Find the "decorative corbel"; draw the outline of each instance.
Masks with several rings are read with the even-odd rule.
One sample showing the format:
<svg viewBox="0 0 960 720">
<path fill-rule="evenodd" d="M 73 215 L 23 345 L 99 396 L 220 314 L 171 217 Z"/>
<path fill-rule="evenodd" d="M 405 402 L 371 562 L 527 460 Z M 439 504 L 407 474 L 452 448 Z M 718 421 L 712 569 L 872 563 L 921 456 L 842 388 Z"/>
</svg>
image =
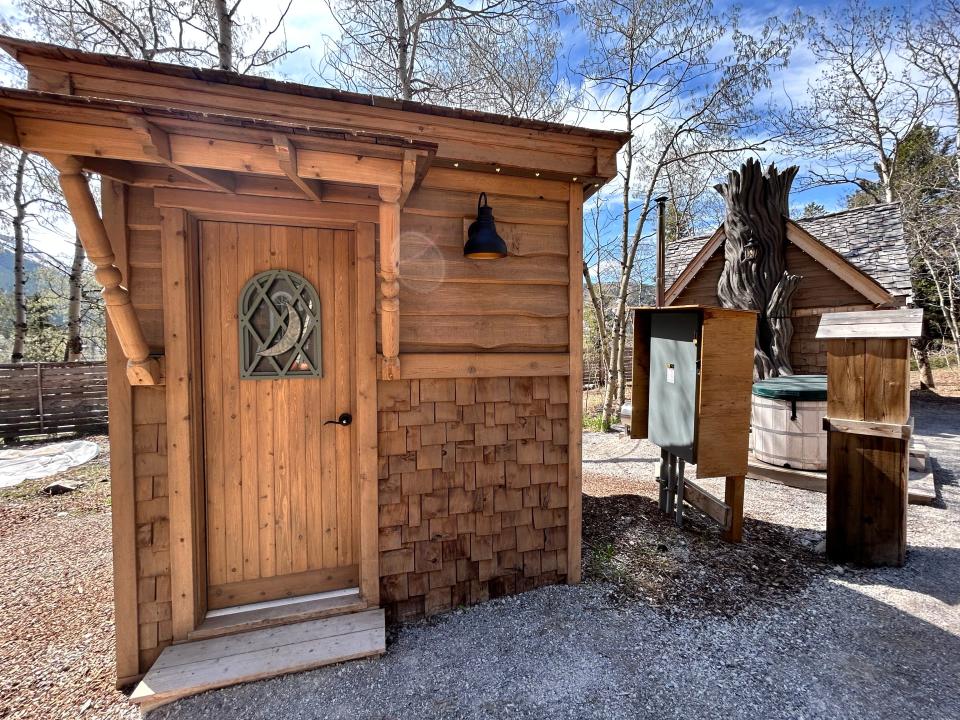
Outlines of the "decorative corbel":
<svg viewBox="0 0 960 720">
<path fill-rule="evenodd" d="M 399 276 L 400 242 L 400 200 L 402 192 L 400 187 L 390 186 L 379 186 L 380 203 L 379 208 L 379 231 L 381 294 L 380 304 L 381 340 L 382 353 L 381 376 L 385 380 L 400 379 L 399 345 L 400 347 Z"/>
<path fill-rule="evenodd" d="M 219 192 L 235 193 L 236 189 L 235 179 L 231 173 L 224 171 L 188 167 L 176 162 L 173 158 L 169 136 L 167 132 L 140 117 L 133 116 L 128 119 L 128 126 L 137 133 L 141 140 L 144 153 L 149 157 Z"/>
<path fill-rule="evenodd" d="M 319 181 L 307 179 L 299 176 L 298 169 L 297 149 L 287 136 L 277 134 L 272 137 L 280 169 L 303 193 L 308 199 L 317 202 L 322 202 L 322 187 Z"/>
<path fill-rule="evenodd" d="M 151 358 L 148 345 L 126 288 L 122 286 L 122 274 L 115 264 L 115 258 L 109 238 L 84 174 L 82 159 L 71 156 L 46 156 L 59 172 L 59 182 L 85 252 L 95 267 L 95 278 L 103 288 L 102 293 L 108 317 L 113 326 L 124 354 L 128 358 L 127 375 L 130 383 L 136 385 L 155 385 L 161 382 L 161 370 L 159 360 Z"/>
</svg>

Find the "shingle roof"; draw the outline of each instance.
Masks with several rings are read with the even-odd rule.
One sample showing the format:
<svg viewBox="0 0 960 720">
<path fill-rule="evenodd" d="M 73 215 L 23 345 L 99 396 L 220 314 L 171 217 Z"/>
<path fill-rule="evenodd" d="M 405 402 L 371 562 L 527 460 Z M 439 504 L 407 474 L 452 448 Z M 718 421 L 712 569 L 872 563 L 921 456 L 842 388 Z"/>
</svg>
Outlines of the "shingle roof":
<svg viewBox="0 0 960 720">
<path fill-rule="evenodd" d="M 912 292 L 907 244 L 904 236 L 901 209 L 897 202 L 850 209 L 813 218 L 798 219 L 794 221 L 823 243 L 840 254 L 861 271 L 875 280 L 893 296 L 908 296 Z M 666 284 L 669 288 L 707 241 L 710 234 L 677 240 L 666 248 Z"/>
</svg>

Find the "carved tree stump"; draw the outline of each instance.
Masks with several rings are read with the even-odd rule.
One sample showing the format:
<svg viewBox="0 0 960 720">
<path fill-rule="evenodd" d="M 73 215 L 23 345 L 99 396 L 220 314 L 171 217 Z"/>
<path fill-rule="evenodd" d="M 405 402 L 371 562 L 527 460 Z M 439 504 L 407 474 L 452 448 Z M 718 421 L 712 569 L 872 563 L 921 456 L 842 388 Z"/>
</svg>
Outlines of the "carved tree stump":
<svg viewBox="0 0 960 720">
<path fill-rule="evenodd" d="M 786 266 L 786 219 L 789 215 L 789 192 L 799 167 L 793 166 L 780 173 L 772 163 L 765 172 L 758 161 L 749 158 L 738 171 L 730 171 L 726 183 L 715 186 L 726 202 L 724 262 L 717 291 L 721 307 L 752 310 L 759 312 L 755 350 L 755 375 L 757 379 L 793 374 L 789 356 L 789 348 L 794 329 L 790 317 L 793 295 L 802 277 L 788 273 Z"/>
</svg>

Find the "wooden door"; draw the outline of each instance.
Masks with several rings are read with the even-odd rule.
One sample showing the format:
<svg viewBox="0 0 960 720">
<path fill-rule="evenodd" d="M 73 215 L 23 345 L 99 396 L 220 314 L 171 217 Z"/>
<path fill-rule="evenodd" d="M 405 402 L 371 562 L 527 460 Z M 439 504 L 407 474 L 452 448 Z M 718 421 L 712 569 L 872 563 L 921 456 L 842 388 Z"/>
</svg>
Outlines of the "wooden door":
<svg viewBox="0 0 960 720">
<path fill-rule="evenodd" d="M 323 424 L 343 413 L 353 413 L 355 336 L 352 318 L 356 300 L 354 235 L 350 231 L 203 221 L 199 223 L 201 263 L 201 311 L 208 608 L 215 609 L 354 586 L 358 585 L 359 501 L 354 464 L 356 444 L 355 425 Z M 238 298 L 248 280 L 267 270 L 285 270 L 302 276 L 313 286 L 319 299 L 320 377 L 241 378 Z"/>
</svg>

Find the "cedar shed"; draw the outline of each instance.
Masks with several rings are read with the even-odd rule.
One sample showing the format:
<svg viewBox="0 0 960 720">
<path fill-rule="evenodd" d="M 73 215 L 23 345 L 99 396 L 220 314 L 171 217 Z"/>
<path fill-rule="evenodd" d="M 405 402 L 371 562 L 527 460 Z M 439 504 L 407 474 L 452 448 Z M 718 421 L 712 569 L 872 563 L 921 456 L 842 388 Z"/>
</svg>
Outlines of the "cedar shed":
<svg viewBox="0 0 960 720">
<path fill-rule="evenodd" d="M 582 200 L 616 174 L 616 155 L 627 135 L 386 99 L 227 73 L 106 56 L 2 37 L 0 45 L 27 69 L 29 89 L 0 89 L 0 141 L 43 155 L 58 169 L 64 195 L 103 292 L 109 318 L 109 392 L 118 683 L 143 679 L 133 697 L 148 707 L 191 692 L 384 651 L 383 617 L 403 620 L 547 584 L 579 580 L 581 532 Z M 493 261 L 466 259 L 462 247 L 485 192 L 509 256 Z M 244 632 L 244 662 L 215 664 L 235 646 L 221 637 Z M 90 172 L 102 177 L 100 210 L 86 180 Z"/>
</svg>

